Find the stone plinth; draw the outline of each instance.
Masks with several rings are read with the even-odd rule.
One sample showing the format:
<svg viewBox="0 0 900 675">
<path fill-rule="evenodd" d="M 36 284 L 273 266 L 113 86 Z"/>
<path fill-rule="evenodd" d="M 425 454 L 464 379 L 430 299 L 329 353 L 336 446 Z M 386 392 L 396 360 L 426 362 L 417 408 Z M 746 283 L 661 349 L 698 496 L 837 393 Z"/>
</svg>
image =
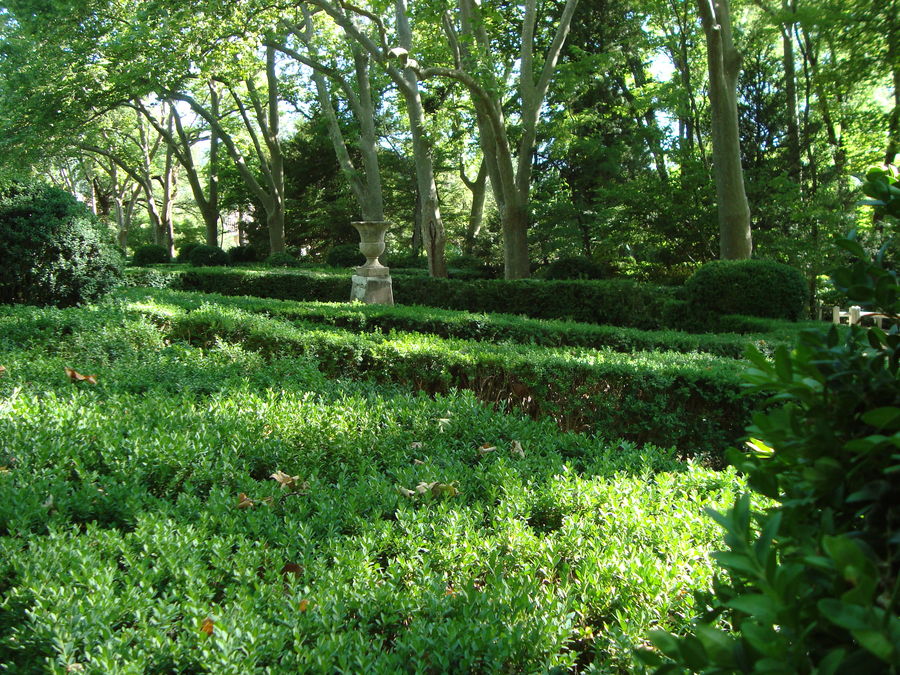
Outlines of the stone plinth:
<svg viewBox="0 0 900 675">
<path fill-rule="evenodd" d="M 355 273 L 352 277 L 351 300 L 357 300 L 369 304 L 380 304 L 393 305 L 392 282 L 391 277 L 386 273 L 388 268 L 382 268 L 386 271 L 384 275 L 372 276 L 366 276 Z M 358 273 L 362 268 L 357 268 Z"/>
</svg>

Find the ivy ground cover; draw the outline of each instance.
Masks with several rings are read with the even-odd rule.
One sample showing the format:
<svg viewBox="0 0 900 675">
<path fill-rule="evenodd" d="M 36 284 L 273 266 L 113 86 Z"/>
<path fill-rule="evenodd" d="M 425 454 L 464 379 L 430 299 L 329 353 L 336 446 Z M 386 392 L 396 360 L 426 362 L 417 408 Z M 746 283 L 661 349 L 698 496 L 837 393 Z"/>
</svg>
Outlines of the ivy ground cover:
<svg viewBox="0 0 900 675">
<path fill-rule="evenodd" d="M 429 396 L 383 382 L 326 378 L 314 357 L 255 351 L 221 338 L 201 345 L 181 338 L 156 314 L 122 302 L 77 309 L 0 308 L 0 646 L 0 668 L 10 672 L 540 672 L 631 672 L 631 652 L 654 627 L 678 632 L 700 609 L 694 596 L 710 587 L 712 570 L 707 556 L 719 535 L 702 508 L 729 505 L 741 483 L 734 474 L 679 461 L 672 450 L 561 431 L 554 421 L 498 412 L 464 391 Z"/>
</svg>

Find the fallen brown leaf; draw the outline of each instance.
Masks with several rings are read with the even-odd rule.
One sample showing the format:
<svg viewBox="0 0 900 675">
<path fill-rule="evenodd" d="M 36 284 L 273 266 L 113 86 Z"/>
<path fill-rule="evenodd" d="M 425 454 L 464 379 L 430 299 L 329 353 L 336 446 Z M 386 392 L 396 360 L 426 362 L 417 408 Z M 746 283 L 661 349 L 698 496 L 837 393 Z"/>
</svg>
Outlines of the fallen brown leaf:
<svg viewBox="0 0 900 675">
<path fill-rule="evenodd" d="M 65 366 L 65 371 L 70 380 L 74 382 L 79 382 L 83 381 L 92 384 L 97 385 L 96 375 L 83 375 L 71 368 Z"/>
<path fill-rule="evenodd" d="M 212 636 L 214 629 L 214 621 L 210 617 L 206 617 L 203 621 L 200 628 L 200 631 L 208 636 Z"/>
</svg>

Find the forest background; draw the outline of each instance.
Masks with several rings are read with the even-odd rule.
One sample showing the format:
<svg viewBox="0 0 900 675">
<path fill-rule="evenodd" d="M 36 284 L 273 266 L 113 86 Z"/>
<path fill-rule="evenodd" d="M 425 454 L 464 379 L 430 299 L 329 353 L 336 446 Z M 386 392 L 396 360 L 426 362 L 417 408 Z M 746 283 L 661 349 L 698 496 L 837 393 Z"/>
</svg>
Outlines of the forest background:
<svg viewBox="0 0 900 675">
<path fill-rule="evenodd" d="M 37 175 L 75 193 L 114 226 L 124 250 L 156 242 L 173 253 L 186 242 L 251 246 L 261 256 L 285 250 L 303 260 L 320 261 L 332 248 L 358 241 L 351 220 L 390 220 L 387 262 L 394 266 L 426 265 L 435 277 L 464 265 L 519 279 L 557 260 L 588 259 L 601 274 L 677 284 L 719 253 L 706 45 L 698 4 L 690 0 L 526 0 L 522 2 L 459 0 L 373 0 L 355 5 L 341 0 L 280 1 L 22 0 L 0 6 L 0 173 L 7 176 Z M 741 66 L 737 86 L 740 145 L 755 257 L 784 261 L 805 271 L 814 302 L 836 236 L 861 223 L 878 230 L 870 215 L 853 214 L 858 194 L 852 176 L 875 164 L 891 164 L 900 150 L 900 40 L 896 0 L 736 0 L 715 5 L 728 11 Z"/>
</svg>

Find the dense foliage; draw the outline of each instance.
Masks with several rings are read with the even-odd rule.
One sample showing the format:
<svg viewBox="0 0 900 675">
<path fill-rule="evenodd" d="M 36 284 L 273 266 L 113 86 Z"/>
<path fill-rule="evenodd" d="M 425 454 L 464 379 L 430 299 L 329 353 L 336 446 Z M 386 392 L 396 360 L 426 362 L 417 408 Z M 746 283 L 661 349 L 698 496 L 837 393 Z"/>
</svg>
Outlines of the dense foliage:
<svg viewBox="0 0 900 675">
<path fill-rule="evenodd" d="M 361 265 L 365 262 L 365 258 L 360 251 L 358 244 L 342 244 L 333 247 L 328 251 L 325 257 L 325 262 L 334 267 L 351 267 Z"/>
<path fill-rule="evenodd" d="M 188 257 L 188 262 L 195 267 L 222 266 L 226 266 L 230 264 L 230 259 L 227 252 L 217 246 L 199 245 L 190 250 Z"/>
<path fill-rule="evenodd" d="M 136 266 L 145 266 L 154 264 L 169 263 L 171 260 L 168 249 L 165 246 L 150 244 L 136 248 L 132 260 L 132 264 Z"/>
<path fill-rule="evenodd" d="M 115 286 L 121 278 L 122 257 L 115 247 L 107 227 L 97 219 L 71 195 L 59 189 L 36 183 L 14 183 L 0 188 L 0 303 L 20 303 L 66 306 L 87 302 L 98 298 Z"/>
<path fill-rule="evenodd" d="M 792 351 L 779 347 L 773 362 L 751 351 L 754 367 L 746 376 L 755 391 L 768 393 L 783 405 L 754 417 L 749 454 L 734 453 L 733 461 L 748 477 L 749 485 L 775 504 L 764 512 L 752 509 L 749 496 L 740 497 L 729 512 L 712 514 L 725 530 L 727 550 L 713 555 L 727 576 L 719 583 L 706 620 L 722 617 L 738 632 L 732 636 L 705 622 L 695 626 L 694 634 L 680 639 L 666 633 L 654 633 L 654 645 L 680 667 L 661 666 L 658 672 L 691 672 L 892 673 L 900 661 L 900 561 L 900 500 L 894 483 L 900 470 L 900 388 L 897 383 L 900 372 L 900 288 L 896 271 L 884 265 L 891 241 L 873 259 L 853 236 L 839 243 L 852 256 L 855 263 L 834 273 L 835 285 L 867 310 L 879 312 L 889 320 L 890 329 L 854 327 L 849 333 L 805 331 Z M 890 190 L 889 176 L 873 171 L 866 186 L 884 218 L 896 208 L 900 191 Z M 659 654 L 645 653 L 647 662 L 661 664 Z"/>
<path fill-rule="evenodd" d="M 752 260 L 730 261 L 721 260 L 708 263 L 696 271 L 685 283 L 684 294 L 694 313 L 739 314 L 752 316 L 796 320 L 803 316 L 809 289 L 800 271 L 787 265 L 765 260 Z"/>
<path fill-rule="evenodd" d="M 438 671 L 633 670 L 631 650 L 652 625 L 679 631 L 694 611 L 691 592 L 711 583 L 705 555 L 715 532 L 696 505 L 724 506 L 741 487 L 736 474 L 676 461 L 671 451 L 558 431 L 553 422 L 493 411 L 468 393 L 427 396 L 387 384 L 325 379 L 316 359 L 281 355 L 274 339 L 287 330 L 211 304 L 193 320 L 232 321 L 231 328 L 206 329 L 211 341 L 196 348 L 174 336 L 186 323 L 166 301 L 152 308 L 147 301 L 74 310 L 0 307 L 0 438 L 0 663 L 16 671 L 135 672 L 407 671 L 412 663 Z M 223 336 L 252 332 L 264 343 L 255 326 L 271 327 L 268 352 L 247 350 Z M 66 366 L 94 380 L 66 377 Z"/>
<path fill-rule="evenodd" d="M 254 263 L 259 261 L 259 255 L 257 249 L 252 246 L 247 245 L 230 247 L 227 252 L 231 262 L 236 264 L 247 263 Z"/>
</svg>

